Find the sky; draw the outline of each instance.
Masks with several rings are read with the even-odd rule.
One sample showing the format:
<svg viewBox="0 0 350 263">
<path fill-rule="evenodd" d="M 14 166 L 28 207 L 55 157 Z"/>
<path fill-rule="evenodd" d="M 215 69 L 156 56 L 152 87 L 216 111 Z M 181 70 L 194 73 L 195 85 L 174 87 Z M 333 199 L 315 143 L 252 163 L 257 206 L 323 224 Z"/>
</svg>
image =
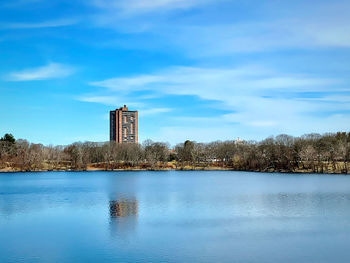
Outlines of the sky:
<svg viewBox="0 0 350 263">
<path fill-rule="evenodd" d="M 109 112 L 126 104 L 130 110 L 139 110 L 139 141 L 149 139 L 177 144 L 188 139 L 203 142 L 241 138 L 247 140 L 260 140 L 272 135 L 287 134 L 298 136 L 308 133 L 350 131 L 350 1 L 302 0 L 285 1 L 279 0 L 76 0 L 0 0 L 0 134 L 11 133 L 17 138 L 23 138 L 36 143 L 63 145 L 78 141 L 109 141 Z"/>
</svg>

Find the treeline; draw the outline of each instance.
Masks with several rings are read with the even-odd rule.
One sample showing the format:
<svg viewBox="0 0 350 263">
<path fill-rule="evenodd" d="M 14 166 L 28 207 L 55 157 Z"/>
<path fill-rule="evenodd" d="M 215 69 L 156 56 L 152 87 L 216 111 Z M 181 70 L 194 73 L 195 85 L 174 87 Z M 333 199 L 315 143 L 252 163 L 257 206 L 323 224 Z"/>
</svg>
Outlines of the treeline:
<svg viewBox="0 0 350 263">
<path fill-rule="evenodd" d="M 209 143 L 199 143 L 192 141 L 181 143 L 172 148 L 168 144 L 160 142 L 146 141 L 142 144 L 117 144 L 113 142 L 99 143 L 94 142 L 74 143 L 67 146 L 46 146 L 29 142 L 21 139 L 15 140 L 12 135 L 7 134 L 0 139 L 0 170 L 25 171 L 58 170 L 73 170 L 100 169 L 105 170 L 128 169 L 226 169 L 250 171 L 291 172 L 340 173 L 349 173 L 350 149 L 350 133 L 339 132 L 324 134 L 309 134 L 299 137 L 294 137 L 283 134 L 260 141 L 217 141 Z"/>
</svg>

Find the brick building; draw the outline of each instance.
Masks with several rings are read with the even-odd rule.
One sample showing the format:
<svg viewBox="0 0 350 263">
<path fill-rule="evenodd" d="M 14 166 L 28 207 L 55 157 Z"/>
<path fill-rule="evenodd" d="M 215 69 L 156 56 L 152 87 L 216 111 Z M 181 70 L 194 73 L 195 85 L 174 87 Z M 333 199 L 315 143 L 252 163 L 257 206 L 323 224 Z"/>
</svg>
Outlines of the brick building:
<svg viewBox="0 0 350 263">
<path fill-rule="evenodd" d="M 125 104 L 124 107 L 122 107 L 113 111 L 110 111 L 110 141 L 115 141 L 118 143 L 138 143 L 138 111 L 129 111 Z"/>
</svg>

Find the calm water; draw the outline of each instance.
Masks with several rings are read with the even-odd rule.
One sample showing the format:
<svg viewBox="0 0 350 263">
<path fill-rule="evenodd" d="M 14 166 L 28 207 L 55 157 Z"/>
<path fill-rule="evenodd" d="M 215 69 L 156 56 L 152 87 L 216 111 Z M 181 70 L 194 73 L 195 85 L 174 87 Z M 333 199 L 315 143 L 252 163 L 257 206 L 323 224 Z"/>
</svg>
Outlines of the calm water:
<svg viewBox="0 0 350 263">
<path fill-rule="evenodd" d="M 0 174 L 0 262 L 60 262 L 205 262 L 308 262 L 350 262 L 350 176 L 267 174 L 236 172 L 95 172 Z"/>
</svg>

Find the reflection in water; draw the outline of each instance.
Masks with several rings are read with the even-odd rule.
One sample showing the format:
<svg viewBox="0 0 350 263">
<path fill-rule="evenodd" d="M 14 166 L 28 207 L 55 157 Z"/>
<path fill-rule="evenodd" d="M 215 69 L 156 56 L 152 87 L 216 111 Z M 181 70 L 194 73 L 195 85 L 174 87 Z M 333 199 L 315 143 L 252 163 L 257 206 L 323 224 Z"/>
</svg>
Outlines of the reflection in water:
<svg viewBox="0 0 350 263">
<path fill-rule="evenodd" d="M 127 236 L 131 233 L 134 232 L 137 221 L 136 222 L 138 211 L 138 203 L 136 199 L 128 199 L 122 198 L 117 200 L 113 200 L 109 202 L 110 227 L 111 234 L 118 236 Z"/>
<path fill-rule="evenodd" d="M 294 263 L 326 262 L 349 263 L 350 252 L 348 248 L 350 232 L 350 176 L 276 174 L 200 171 L 180 172 L 148 172 L 40 173 L 0 175 L 0 263 L 25 262 L 133 262 L 145 263 L 150 262 L 240 262 L 263 263 L 273 262 Z"/>
<path fill-rule="evenodd" d="M 110 201 L 109 207 L 110 215 L 111 218 L 122 217 L 133 216 L 137 215 L 138 209 L 138 205 L 137 200 L 121 199 L 119 200 L 114 200 Z"/>
</svg>

